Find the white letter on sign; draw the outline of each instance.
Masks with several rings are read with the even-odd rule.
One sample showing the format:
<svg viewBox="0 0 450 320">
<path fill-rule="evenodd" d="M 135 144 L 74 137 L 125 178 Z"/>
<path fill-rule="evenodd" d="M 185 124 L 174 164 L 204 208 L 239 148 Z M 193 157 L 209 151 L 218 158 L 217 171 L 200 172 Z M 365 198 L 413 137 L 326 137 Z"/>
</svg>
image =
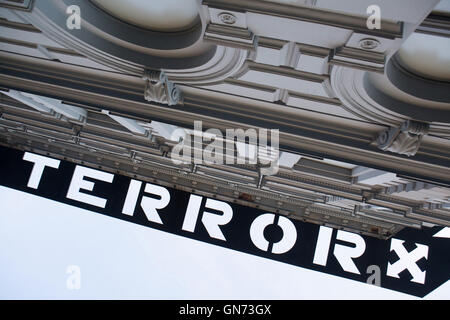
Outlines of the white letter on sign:
<svg viewBox="0 0 450 320">
<path fill-rule="evenodd" d="M 321 226 L 319 230 L 319 234 L 318 237 L 314 256 L 313 261 L 313 263 L 319 265 L 326 266 L 328 257 L 331 240 L 333 229 L 328 227 L 322 226 Z"/>
<path fill-rule="evenodd" d="M 336 239 L 355 244 L 355 247 L 351 247 L 338 244 L 335 245 L 333 253 L 339 263 L 344 270 L 352 273 L 361 274 L 353 261 L 353 259 L 361 256 L 365 251 L 366 245 L 364 239 L 360 236 L 356 234 L 339 230 L 337 233 Z M 321 226 L 319 232 L 318 240 L 316 245 L 316 249 L 313 262 L 315 264 L 326 266 L 332 233 L 332 228 Z"/>
<path fill-rule="evenodd" d="M 132 179 L 130 183 L 122 212 L 124 214 L 131 216 L 133 216 L 138 198 L 142 182 Z"/>
<path fill-rule="evenodd" d="M 85 177 L 88 177 L 103 181 L 110 183 L 113 181 L 114 175 L 112 174 L 93 169 L 80 166 L 77 165 L 74 172 L 69 188 L 67 195 L 67 198 L 82 202 L 93 205 L 98 207 L 105 208 L 107 200 L 99 197 L 80 192 L 80 188 L 81 189 L 92 191 L 94 187 L 94 183 L 89 181 L 84 180 Z"/>
<path fill-rule="evenodd" d="M 407 269 L 413 278 L 410 280 L 413 282 L 424 284 L 425 282 L 426 271 L 421 271 L 419 267 L 416 262 L 423 258 L 428 259 L 428 246 L 416 243 L 416 249 L 410 252 L 407 251 L 403 245 L 404 242 L 405 241 L 393 238 L 391 241 L 391 245 L 390 250 L 395 251 L 399 258 L 399 260 L 392 264 L 388 263 L 387 270 L 387 275 L 391 277 L 399 278 L 399 273 L 406 269 Z"/>
<path fill-rule="evenodd" d="M 275 218 L 274 214 L 267 213 L 259 216 L 254 220 L 250 228 L 250 237 L 255 246 L 260 249 L 264 251 L 268 251 L 269 243 L 264 236 L 264 229 L 269 225 L 274 224 Z M 278 242 L 274 243 L 271 252 L 275 254 L 281 254 L 289 251 L 294 245 L 297 239 L 297 231 L 293 223 L 288 219 L 286 217 L 280 216 L 278 222 L 278 226 L 282 228 L 283 234 L 282 239 Z"/>
<path fill-rule="evenodd" d="M 163 223 L 156 209 L 162 209 L 166 207 L 169 203 L 171 197 L 169 192 L 166 188 L 148 183 L 147 183 L 144 190 L 147 193 L 153 194 L 161 197 L 158 199 L 143 196 L 141 202 L 141 206 L 148 220 L 156 223 L 163 224 Z M 140 190 L 142 183 L 141 181 L 131 179 L 129 187 L 122 212 L 122 213 L 130 216 L 134 215 L 135 208 L 139 195 Z"/>
<path fill-rule="evenodd" d="M 219 239 L 225 241 L 227 241 L 219 226 L 225 225 L 231 221 L 233 214 L 232 208 L 228 203 L 212 199 L 207 199 L 206 201 L 205 208 L 216 210 L 221 212 L 224 214 L 220 215 L 205 211 L 201 220 L 211 238 Z M 194 232 L 201 204 L 202 198 L 201 196 L 191 195 L 186 212 L 185 218 L 183 222 L 182 230 L 192 232 Z"/>
<path fill-rule="evenodd" d="M 353 261 L 353 259 L 361 256 L 365 251 L 366 245 L 364 239 L 360 235 L 344 231 L 339 230 L 337 233 L 337 239 L 340 240 L 355 244 L 355 247 L 350 247 L 336 244 L 334 250 L 334 254 L 337 259 L 339 263 L 345 271 L 357 274 L 361 274 Z"/>
<path fill-rule="evenodd" d="M 151 184 L 147 183 L 144 190 L 147 193 L 153 194 L 157 195 L 161 197 L 160 199 L 156 199 L 144 196 L 141 201 L 141 206 L 148 220 L 156 223 L 163 224 L 157 211 L 157 209 L 162 209 L 166 207 L 170 201 L 170 193 L 166 188 Z"/>
<path fill-rule="evenodd" d="M 43 172 L 46 166 L 51 167 L 57 169 L 59 168 L 60 161 L 55 159 L 50 158 L 34 154 L 27 152 L 24 153 L 23 159 L 27 161 L 33 162 L 34 164 L 27 186 L 31 188 L 37 189 L 39 185 Z"/>
<path fill-rule="evenodd" d="M 206 202 L 205 208 L 213 209 L 219 211 L 223 212 L 223 214 L 219 215 L 209 212 L 205 211 L 203 215 L 201 220 L 205 227 L 210 237 L 226 241 L 225 237 L 219 227 L 219 225 L 225 225 L 232 220 L 233 213 L 232 209 L 230 205 L 224 202 L 216 200 L 211 199 L 207 199 Z"/>
</svg>

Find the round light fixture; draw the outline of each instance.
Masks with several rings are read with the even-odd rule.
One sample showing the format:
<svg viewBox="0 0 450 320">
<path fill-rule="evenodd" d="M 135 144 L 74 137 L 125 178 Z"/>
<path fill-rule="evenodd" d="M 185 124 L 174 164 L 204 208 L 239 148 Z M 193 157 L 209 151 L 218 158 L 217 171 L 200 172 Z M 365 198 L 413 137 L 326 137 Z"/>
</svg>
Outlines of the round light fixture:
<svg viewBox="0 0 450 320">
<path fill-rule="evenodd" d="M 370 38 L 367 38 L 360 40 L 359 44 L 362 49 L 368 50 L 372 50 L 378 47 L 380 43 L 378 40 Z"/>
<path fill-rule="evenodd" d="M 125 22 L 143 28 L 158 31 L 179 31 L 187 29 L 193 25 L 197 21 L 198 13 L 197 0 L 92 0 L 96 5 L 111 15 Z"/>
</svg>

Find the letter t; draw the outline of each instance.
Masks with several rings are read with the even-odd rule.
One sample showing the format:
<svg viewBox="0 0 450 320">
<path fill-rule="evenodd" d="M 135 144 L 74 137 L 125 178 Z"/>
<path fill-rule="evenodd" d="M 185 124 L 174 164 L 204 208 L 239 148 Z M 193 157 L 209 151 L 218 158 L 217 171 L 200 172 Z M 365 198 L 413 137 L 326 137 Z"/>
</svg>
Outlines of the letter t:
<svg viewBox="0 0 450 320">
<path fill-rule="evenodd" d="M 27 152 L 24 153 L 23 159 L 27 161 L 33 162 L 34 164 L 27 186 L 31 188 L 37 189 L 39 185 L 43 172 L 46 166 L 51 167 L 57 169 L 59 168 L 60 161 L 55 159 L 50 158 Z"/>
</svg>

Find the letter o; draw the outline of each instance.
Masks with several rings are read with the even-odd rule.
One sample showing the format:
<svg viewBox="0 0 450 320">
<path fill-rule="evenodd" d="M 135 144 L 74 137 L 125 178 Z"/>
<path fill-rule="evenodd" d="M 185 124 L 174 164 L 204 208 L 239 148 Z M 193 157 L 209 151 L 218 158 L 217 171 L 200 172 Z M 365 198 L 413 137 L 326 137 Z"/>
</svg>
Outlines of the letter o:
<svg viewBox="0 0 450 320">
<path fill-rule="evenodd" d="M 252 222 L 250 229 L 250 237 L 254 245 L 259 249 L 263 251 L 268 251 L 269 243 L 264 236 L 264 229 L 269 225 L 274 224 L 275 219 L 275 215 L 270 213 L 266 213 L 259 216 Z M 283 230 L 283 236 L 281 240 L 273 244 L 271 252 L 275 254 L 282 254 L 288 252 L 294 245 L 297 239 L 297 231 L 295 226 L 287 217 L 280 216 L 278 222 L 278 226 Z"/>
</svg>

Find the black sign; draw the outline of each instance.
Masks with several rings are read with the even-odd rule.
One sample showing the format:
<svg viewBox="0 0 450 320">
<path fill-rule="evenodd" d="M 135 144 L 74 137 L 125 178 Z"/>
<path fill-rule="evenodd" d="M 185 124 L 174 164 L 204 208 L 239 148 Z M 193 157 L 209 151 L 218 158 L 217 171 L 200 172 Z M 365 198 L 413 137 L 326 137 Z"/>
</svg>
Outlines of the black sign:
<svg viewBox="0 0 450 320">
<path fill-rule="evenodd" d="M 422 297 L 450 279 L 450 239 L 440 236 L 448 231 L 442 227 L 426 228 L 419 230 L 405 228 L 389 240 L 382 240 L 324 226 L 292 220 L 284 216 L 218 200 L 118 175 L 31 153 L 0 147 L 1 156 L 0 177 L 1 185 L 100 213 L 108 216 L 227 248 L 342 277 Z"/>
</svg>

